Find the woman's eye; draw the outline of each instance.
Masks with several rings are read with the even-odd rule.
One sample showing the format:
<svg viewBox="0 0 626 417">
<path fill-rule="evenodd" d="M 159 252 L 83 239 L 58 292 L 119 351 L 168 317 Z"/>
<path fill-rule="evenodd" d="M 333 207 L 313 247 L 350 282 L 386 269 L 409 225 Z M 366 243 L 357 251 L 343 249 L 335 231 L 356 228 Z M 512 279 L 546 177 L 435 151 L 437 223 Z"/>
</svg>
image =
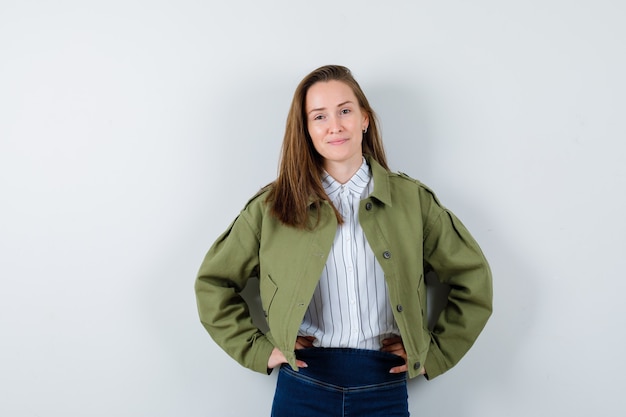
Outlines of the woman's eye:
<svg viewBox="0 0 626 417">
<path fill-rule="evenodd" d="M 350 113 L 351 110 L 349 109 L 342 109 L 341 112 L 341 114 L 346 114 Z"/>
<path fill-rule="evenodd" d="M 314 118 L 314 120 L 321 120 L 323 119 L 323 115 L 316 115 Z"/>
</svg>

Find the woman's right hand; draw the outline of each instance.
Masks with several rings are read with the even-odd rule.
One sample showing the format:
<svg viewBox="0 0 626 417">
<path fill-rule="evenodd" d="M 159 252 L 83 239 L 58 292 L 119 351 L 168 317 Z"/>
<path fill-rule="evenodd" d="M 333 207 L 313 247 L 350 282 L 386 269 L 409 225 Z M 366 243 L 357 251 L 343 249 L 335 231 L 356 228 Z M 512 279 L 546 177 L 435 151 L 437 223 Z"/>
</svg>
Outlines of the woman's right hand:
<svg viewBox="0 0 626 417">
<path fill-rule="evenodd" d="M 313 347 L 313 342 L 315 341 L 315 337 L 313 336 L 298 336 L 295 345 L 295 350 L 302 349 L 310 348 Z"/>
<path fill-rule="evenodd" d="M 273 369 L 279 366 L 284 363 L 289 363 L 284 355 L 278 348 L 274 347 L 274 348 L 268 360 L 268 369 Z M 305 368 L 308 366 L 305 362 L 300 360 L 296 360 L 296 365 L 300 368 Z"/>
</svg>

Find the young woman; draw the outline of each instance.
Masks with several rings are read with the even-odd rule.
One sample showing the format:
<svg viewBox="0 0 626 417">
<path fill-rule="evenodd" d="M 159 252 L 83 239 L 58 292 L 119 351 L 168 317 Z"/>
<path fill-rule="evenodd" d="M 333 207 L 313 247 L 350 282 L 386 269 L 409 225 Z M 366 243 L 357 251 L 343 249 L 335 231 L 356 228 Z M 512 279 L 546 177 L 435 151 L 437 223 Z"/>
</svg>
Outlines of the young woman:
<svg viewBox="0 0 626 417">
<path fill-rule="evenodd" d="M 201 322 L 216 342 L 242 365 L 262 373 L 280 367 L 272 412 L 272 416 L 408 416 L 406 379 L 423 374 L 430 380 L 454 366 L 473 344 L 492 312 L 492 275 L 482 251 L 462 223 L 439 202 L 431 190 L 412 178 L 389 171 L 374 112 L 348 68 L 340 66 L 324 66 L 308 74 L 296 89 L 287 120 L 278 178 L 252 198 L 227 230 L 213 243 L 200 268 L 195 286 Z M 427 327 L 425 273 L 432 268 L 440 281 L 451 286 L 447 302 L 432 331 Z M 265 334 L 253 324 L 247 305 L 239 294 L 250 277 L 259 277 L 262 304 L 269 329 Z"/>
</svg>

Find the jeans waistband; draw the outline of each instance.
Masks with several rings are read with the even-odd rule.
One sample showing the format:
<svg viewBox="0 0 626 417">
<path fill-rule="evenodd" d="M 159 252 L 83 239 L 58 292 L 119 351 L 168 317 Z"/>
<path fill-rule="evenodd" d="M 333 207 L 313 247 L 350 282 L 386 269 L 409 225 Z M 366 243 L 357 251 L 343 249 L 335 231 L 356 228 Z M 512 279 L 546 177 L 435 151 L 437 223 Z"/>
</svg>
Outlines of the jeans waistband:
<svg viewBox="0 0 626 417">
<path fill-rule="evenodd" d="M 390 374 L 389 369 L 404 364 L 404 359 L 390 353 L 373 350 L 346 348 L 309 348 L 295 351 L 297 358 L 306 362 L 308 366 L 307 368 L 300 368 L 299 372 L 303 375 L 325 383 L 343 387 L 359 387 L 406 380 L 406 373 Z"/>
</svg>

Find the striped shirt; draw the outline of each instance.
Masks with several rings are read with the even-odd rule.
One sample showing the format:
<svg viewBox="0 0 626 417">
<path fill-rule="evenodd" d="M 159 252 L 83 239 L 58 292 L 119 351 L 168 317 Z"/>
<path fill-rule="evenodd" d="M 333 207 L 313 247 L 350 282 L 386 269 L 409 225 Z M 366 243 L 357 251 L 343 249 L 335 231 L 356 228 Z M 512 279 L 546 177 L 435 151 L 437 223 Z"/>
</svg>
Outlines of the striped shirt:
<svg viewBox="0 0 626 417">
<path fill-rule="evenodd" d="M 345 347 L 376 350 L 380 349 L 382 340 L 393 335 L 400 335 L 393 316 L 384 275 L 380 265 L 377 261 L 358 221 L 359 202 L 369 196 L 374 186 L 369 167 L 364 159 L 360 168 L 346 184 L 341 184 L 325 172 L 322 180 L 326 193 L 343 217 L 344 223 L 338 227 L 326 264 L 300 328 L 299 336 L 315 336 L 314 347 Z"/>
</svg>

